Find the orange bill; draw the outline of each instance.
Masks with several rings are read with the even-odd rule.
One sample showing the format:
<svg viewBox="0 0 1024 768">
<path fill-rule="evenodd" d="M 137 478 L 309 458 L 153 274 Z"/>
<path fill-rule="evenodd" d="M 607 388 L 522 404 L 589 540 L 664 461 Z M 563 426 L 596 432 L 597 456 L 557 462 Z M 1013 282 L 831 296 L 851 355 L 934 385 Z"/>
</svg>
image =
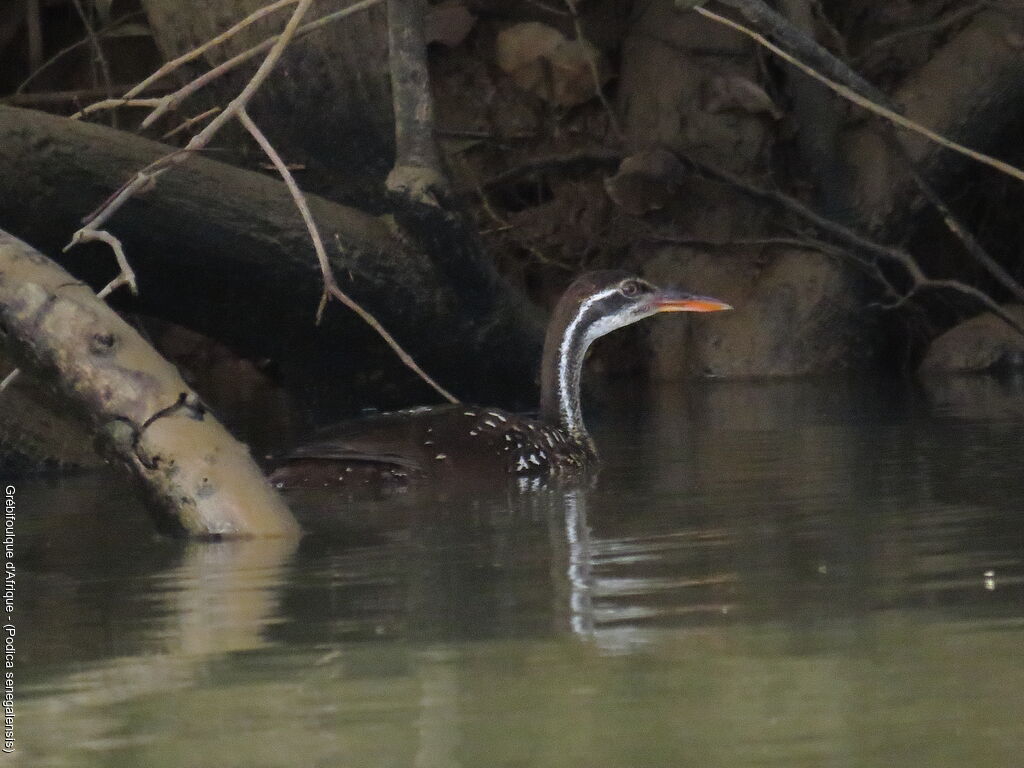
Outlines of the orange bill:
<svg viewBox="0 0 1024 768">
<path fill-rule="evenodd" d="M 696 296 L 675 291 L 664 291 L 656 297 L 654 303 L 658 312 L 710 312 L 732 310 L 732 306 L 715 298 L 703 296 Z"/>
</svg>

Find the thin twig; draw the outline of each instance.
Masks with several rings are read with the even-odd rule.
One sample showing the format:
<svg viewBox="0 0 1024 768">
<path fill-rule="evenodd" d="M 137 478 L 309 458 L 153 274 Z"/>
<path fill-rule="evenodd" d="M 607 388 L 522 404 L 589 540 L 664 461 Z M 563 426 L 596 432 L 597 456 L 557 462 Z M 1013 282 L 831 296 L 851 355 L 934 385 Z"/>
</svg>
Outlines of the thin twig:
<svg viewBox="0 0 1024 768">
<path fill-rule="evenodd" d="M 761 34 L 737 22 L 698 6 L 693 9 L 707 18 L 744 34 L 817 81 L 822 83 L 847 100 L 903 128 L 923 136 L 937 144 L 995 169 L 1020 181 L 1024 181 L 1024 171 L 998 159 L 964 146 L 904 116 L 861 95 L 851 88 L 833 80 L 807 65 L 771 42 Z"/>
<path fill-rule="evenodd" d="M 843 96 L 883 117 L 899 118 L 893 121 L 930 137 L 936 137 L 940 144 L 964 153 L 1019 179 L 1024 179 L 1024 171 L 955 143 L 902 116 L 888 98 L 854 71 L 812 41 L 804 42 L 786 27 L 789 22 L 758 0 L 725 0 L 727 4 L 736 7 L 773 31 L 775 35 L 789 39 L 790 45 L 814 60 L 838 78 L 847 81 L 844 86 L 769 42 L 764 36 L 738 23 L 699 8 L 699 12 L 751 37 L 807 74 Z M 1009 274 L 982 246 L 956 218 L 950 209 L 918 170 L 909 152 L 892 127 L 888 126 L 886 137 L 896 153 L 904 160 L 914 181 L 926 199 L 937 209 L 948 229 L 961 241 L 968 253 L 998 282 L 1019 300 L 1024 301 L 1024 287 Z"/>
<path fill-rule="evenodd" d="M 11 385 L 21 372 L 19 368 L 16 368 L 9 372 L 0 383 L 0 393 L 2 393 Z"/>
<path fill-rule="evenodd" d="M 270 74 L 299 25 L 303 15 L 312 4 L 312 0 L 298 0 L 296 7 L 284 29 L 252 78 L 226 108 L 184 147 L 154 162 L 138 173 L 99 208 L 72 237 L 65 251 L 79 243 L 97 240 L 107 243 L 114 251 L 121 271 L 101 292 L 104 297 L 121 285 L 127 285 L 136 293 L 137 287 L 134 276 L 118 239 L 101 228 L 109 218 L 137 193 L 153 186 L 160 175 L 185 161 L 195 152 L 205 147 L 227 119 L 233 118 L 244 109 L 249 100 Z"/>
<path fill-rule="evenodd" d="M 316 318 L 318 325 L 328 297 L 333 297 L 354 312 L 376 332 L 389 346 L 401 361 L 444 398 L 454 403 L 460 402 L 425 372 L 373 315 L 342 291 L 336 281 L 325 248 L 314 219 L 303 194 L 286 164 L 263 133 L 252 120 L 244 108 L 237 112 L 238 119 L 256 141 L 272 163 L 286 185 L 300 213 L 312 241 L 322 275 L 324 293 L 318 309 Z"/>
<path fill-rule="evenodd" d="M 91 42 L 88 36 L 64 48 L 53 55 L 25 78 L 13 92 L 20 95 L 33 80 L 66 55 Z M 122 16 L 112 21 L 105 27 L 97 32 L 97 36 L 104 37 L 114 33 L 120 25 L 131 18 L 142 15 L 143 11 L 136 11 Z M 112 90 L 120 90 L 116 87 L 111 86 Z"/>
<path fill-rule="evenodd" d="M 138 172 L 129 181 L 123 184 L 95 210 L 82 218 L 83 228 L 95 229 L 101 226 L 107 220 L 136 193 L 152 189 L 158 177 L 169 170 L 177 155 L 184 153 L 183 149 L 158 159 Z M 75 243 L 76 232 L 65 251 Z"/>
<path fill-rule="evenodd" d="M 955 10 L 935 21 L 917 26 L 902 29 L 871 42 L 866 53 L 860 55 L 857 60 L 862 60 L 872 51 L 888 47 L 906 38 L 934 32 L 940 32 L 966 18 L 970 17 L 987 8 L 992 6 L 992 3 L 983 0 Z"/>
<path fill-rule="evenodd" d="M 619 151 L 601 149 L 601 150 L 585 150 L 571 154 L 548 156 L 534 158 L 521 165 L 505 170 L 482 183 L 483 188 L 489 190 L 529 176 L 555 170 L 563 172 L 585 171 L 593 169 L 616 169 L 623 159 L 623 153 Z"/>
<path fill-rule="evenodd" d="M 514 141 L 535 140 L 538 136 L 534 133 L 523 133 L 503 135 L 498 135 L 488 130 L 476 130 L 435 127 L 434 132 L 436 136 L 442 139 L 471 139 L 483 141 L 491 141 L 501 143 Z"/>
<path fill-rule="evenodd" d="M 961 242 L 970 256 L 976 260 L 997 282 L 1020 302 L 1024 302 L 1024 287 L 1000 264 L 988 253 L 977 239 L 957 218 L 930 183 L 920 174 L 906 153 L 905 147 L 899 143 L 899 149 L 903 155 L 918 187 L 932 206 L 937 210 L 946 226 Z"/>
<path fill-rule="evenodd" d="M 116 98 L 106 99 L 87 105 L 77 112 L 71 115 L 70 119 L 77 120 L 94 112 L 99 111 L 127 106 L 130 107 L 140 107 L 152 109 L 159 106 L 163 102 L 166 97 L 132 98 Z"/>
<path fill-rule="evenodd" d="M 550 14 L 564 17 L 570 15 L 568 12 L 561 10 L 539 0 L 524 0 L 529 4 L 534 6 L 545 12 Z"/>
<path fill-rule="evenodd" d="M 1001 319 L 1019 333 L 1024 336 L 1024 326 L 987 294 L 979 289 L 956 280 L 933 279 L 927 275 L 911 254 L 903 250 L 876 242 L 850 228 L 820 215 L 798 200 L 778 191 L 762 188 L 717 167 L 688 158 L 684 158 L 685 162 L 703 175 L 730 185 L 751 196 L 771 202 L 796 215 L 816 228 L 857 249 L 896 265 L 902 269 L 911 283 L 910 288 L 903 292 L 895 291 L 890 281 L 882 276 L 882 284 L 898 298 L 886 308 L 896 308 L 923 290 L 951 290 L 974 300 Z"/>
<path fill-rule="evenodd" d="M 714 249 L 748 248 L 753 247 L 788 247 L 799 248 L 818 247 L 817 241 L 807 239 L 779 237 L 745 238 L 722 240 L 703 238 L 660 234 L 651 232 L 642 236 L 642 239 L 649 242 L 684 246 L 697 248 Z"/>
<path fill-rule="evenodd" d="M 277 34 L 229 59 L 188 83 L 162 99 L 164 105 L 156 104 L 160 110 L 158 114 L 148 116 L 142 127 L 146 127 L 167 111 L 175 108 L 190 95 L 219 77 L 235 69 L 271 48 L 280 39 Z M 383 2 L 385 0 L 360 0 L 362 1 L 303 25 L 296 30 L 295 37 L 302 37 L 329 24 Z M 108 108 L 118 106 L 120 102 L 101 105 L 92 105 L 71 117 L 77 118 L 101 108 Z M 143 81 L 147 90 L 152 87 L 157 78 L 155 73 Z M 126 96 L 130 95 L 134 96 L 141 92 L 141 83 L 127 91 Z M 161 78 L 173 71 L 165 66 L 158 70 Z"/>
<path fill-rule="evenodd" d="M 41 91 L 7 95 L 9 96 L 0 97 L 0 104 L 19 106 L 59 105 L 71 102 L 79 106 L 83 103 L 88 103 L 98 99 L 103 99 L 106 90 L 90 88 L 63 91 Z M 127 103 L 120 99 L 116 99 L 111 103 L 105 104 L 103 108 L 115 108 L 123 105 L 152 107 L 152 103 L 141 104 Z M 119 86 L 115 86 L 114 91 L 120 90 Z"/>
<path fill-rule="evenodd" d="M 106 243 L 113 251 L 119 267 L 119 274 L 105 286 L 97 295 L 101 299 L 105 298 L 120 286 L 127 285 L 133 295 L 139 294 L 135 274 L 129 263 L 125 254 L 120 240 L 110 233 L 104 230 L 98 230 L 87 227 L 77 231 L 70 243 L 64 248 L 65 252 L 74 245 L 84 242 L 98 241 Z"/>
<path fill-rule="evenodd" d="M 238 118 L 241 123 L 252 136 L 271 162 L 286 185 L 309 233 L 318 261 L 323 278 L 325 293 L 336 284 L 325 247 L 305 198 L 288 167 L 274 147 L 244 109 L 238 110 Z"/>
<path fill-rule="evenodd" d="M 145 90 L 151 85 L 162 78 L 172 73 L 185 64 L 198 58 L 211 48 L 229 39 L 246 27 L 274 12 L 290 5 L 294 5 L 298 0 L 278 0 L 255 11 L 228 29 L 208 41 L 171 61 L 167 62 L 124 94 L 124 98 L 133 98 Z"/>
<path fill-rule="evenodd" d="M 172 137 L 194 125 L 212 116 L 220 111 L 220 107 L 213 107 L 184 121 L 176 127 L 163 134 L 161 141 L 166 140 Z"/>
<path fill-rule="evenodd" d="M 173 109 L 192 94 L 219 77 L 233 70 L 267 50 L 278 42 L 279 36 L 275 35 L 229 59 L 183 86 L 175 92 L 164 97 L 165 102 L 143 121 L 142 128 L 147 127 L 169 110 Z M 371 7 L 384 0 L 362 0 L 362 1 L 303 25 L 295 32 L 296 36 L 303 36 L 330 23 Z"/>
<path fill-rule="evenodd" d="M 71 245 L 75 244 L 75 238 L 85 229 L 98 229 L 137 192 L 152 185 L 157 178 L 173 166 L 183 163 L 196 151 L 203 149 L 226 121 L 235 117 L 239 110 L 243 109 L 271 72 L 294 34 L 303 14 L 311 4 L 312 0 L 299 0 L 296 8 L 281 35 L 276 36 L 275 43 L 257 71 L 236 98 L 182 149 L 174 152 L 156 161 L 140 172 L 101 207 L 73 237 Z"/>
<path fill-rule="evenodd" d="M 80 0 L 71 0 L 86 30 L 86 34 L 94 53 L 94 60 L 99 66 L 104 88 L 108 98 L 113 97 L 113 82 L 109 63 L 104 53 L 97 33 Z"/>
</svg>

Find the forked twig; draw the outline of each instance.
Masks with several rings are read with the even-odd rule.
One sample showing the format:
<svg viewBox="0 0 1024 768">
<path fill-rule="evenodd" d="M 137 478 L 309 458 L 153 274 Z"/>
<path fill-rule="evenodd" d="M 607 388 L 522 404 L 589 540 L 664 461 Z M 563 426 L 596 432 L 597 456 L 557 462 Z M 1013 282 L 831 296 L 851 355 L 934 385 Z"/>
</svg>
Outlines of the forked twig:
<svg viewBox="0 0 1024 768">
<path fill-rule="evenodd" d="M 189 96 L 223 75 L 237 69 L 279 41 L 280 35 L 273 35 L 265 40 L 229 58 L 194 80 L 190 81 L 173 92 L 163 96 L 154 103 L 154 112 L 141 121 L 143 129 L 150 126 L 169 111 L 174 109 Z M 304 24 L 295 31 L 295 37 L 301 37 L 353 14 L 383 2 L 383 0 L 363 0 Z M 160 79 L 175 71 L 189 59 L 190 53 L 186 53 L 170 62 L 155 73 L 125 93 L 125 98 L 133 98 Z M 110 109 L 122 103 L 117 100 L 110 102 L 91 104 L 71 117 L 75 119 L 103 109 Z M 214 39 L 218 44 L 247 26 L 240 23 Z M 282 0 L 288 5 L 298 0 Z M 210 47 L 211 42 L 204 44 L 204 50 Z M 284 7 L 275 2 L 272 7 Z"/>
<path fill-rule="evenodd" d="M 244 108 L 238 111 L 238 119 L 265 153 L 286 185 L 300 213 L 312 241 L 322 275 L 323 285 L 323 295 L 316 314 L 317 324 L 321 321 L 323 312 L 330 298 L 334 298 L 355 313 L 381 337 L 395 353 L 401 361 L 443 397 L 453 403 L 459 403 L 458 399 L 440 385 L 422 369 L 375 317 L 341 290 L 335 278 L 321 237 L 305 197 L 295 181 L 287 165 Z"/>
<path fill-rule="evenodd" d="M 447 400 L 454 402 L 459 401 L 424 372 L 377 319 L 342 291 L 335 280 L 325 248 L 307 203 L 286 164 L 248 114 L 245 107 L 277 63 L 286 47 L 299 33 L 311 31 L 343 17 L 372 6 L 382 0 L 365 0 L 304 25 L 299 24 L 313 0 L 279 0 L 253 14 L 199 48 L 169 63 L 138 85 L 129 90 L 122 99 L 109 100 L 82 110 L 76 117 L 107 107 L 144 102 L 155 109 L 143 123 L 147 125 L 198 87 L 265 50 L 269 52 L 253 76 L 238 95 L 183 148 L 161 158 L 140 171 L 87 218 L 64 250 L 80 242 L 101 241 L 112 247 L 121 271 L 99 294 L 104 297 L 124 284 L 137 293 L 135 276 L 116 237 L 100 227 L 135 194 L 154 185 L 159 176 L 187 160 L 192 153 L 203 149 L 229 119 L 237 119 L 256 140 L 284 181 L 301 215 L 312 240 L 323 279 L 323 295 L 317 313 L 318 323 L 329 298 L 334 298 L 353 311 L 381 336 L 402 362 Z M 296 6 L 283 31 L 233 58 L 176 92 L 160 99 L 138 99 L 134 97 L 158 79 L 259 19 L 288 5 Z M 171 134 L 214 114 L 218 110 L 208 110 L 174 129 Z"/>
<path fill-rule="evenodd" d="M 246 27 L 267 16 L 285 7 L 295 4 L 298 0 L 278 0 L 255 11 L 228 29 L 199 46 L 163 65 L 124 94 L 124 98 L 132 98 L 141 93 L 154 83 L 189 62 L 194 60 L 210 49 L 229 39 Z"/>
<path fill-rule="evenodd" d="M 82 227 L 73 234 L 64 252 L 82 242 L 98 241 L 106 243 L 113 251 L 119 267 L 119 273 L 99 293 L 100 298 L 104 298 L 121 286 L 128 286 L 134 295 L 138 292 L 136 278 L 118 238 L 101 227 L 129 200 L 137 193 L 152 188 L 158 178 L 174 166 L 185 162 L 192 153 L 204 148 L 226 120 L 236 115 L 245 105 L 269 74 L 280 57 L 284 48 L 295 33 L 302 16 L 311 4 L 313 0 L 298 0 L 297 6 L 284 30 L 253 77 L 242 91 L 220 115 L 190 141 L 186 147 L 161 158 L 140 171 L 101 205 L 99 209 L 85 219 Z"/>
<path fill-rule="evenodd" d="M 113 250 L 119 269 L 119 274 L 103 288 L 97 295 L 101 300 L 123 285 L 127 285 L 133 295 L 138 295 L 136 276 L 127 259 L 120 240 L 106 230 L 97 230 L 87 226 L 76 232 L 71 241 L 64 249 L 65 252 L 76 244 L 83 242 L 97 241 L 106 243 Z"/>
<path fill-rule="evenodd" d="M 101 206 L 73 236 L 70 246 L 87 239 L 100 239 L 86 232 L 97 230 L 137 192 L 154 184 L 157 178 L 172 167 L 184 163 L 193 152 L 203 149 L 227 120 L 234 118 L 245 106 L 272 71 L 288 43 L 292 39 L 304 13 L 308 10 L 313 0 L 297 0 L 297 6 L 282 33 L 276 37 L 274 45 L 249 82 L 228 106 L 184 147 L 156 161 L 139 173 Z"/>
<path fill-rule="evenodd" d="M 186 146 L 186 150 L 197 150 L 205 146 L 226 122 L 235 117 L 244 109 L 255 93 L 261 86 L 276 65 L 288 44 L 295 35 L 303 16 L 312 4 L 312 0 L 298 0 L 294 11 L 281 34 L 276 39 L 267 55 L 253 76 L 238 95 L 198 134 Z"/>
<path fill-rule="evenodd" d="M 164 97 L 164 102 L 142 121 L 141 127 L 146 128 L 168 111 L 174 109 L 186 98 L 212 81 L 252 59 L 278 42 L 281 36 L 272 36 L 261 43 L 248 49 L 217 66 L 184 86 L 177 91 Z M 295 35 L 304 35 L 327 24 L 382 2 L 384 0 L 361 0 L 363 1 L 299 27 L 296 31 Z"/>
</svg>

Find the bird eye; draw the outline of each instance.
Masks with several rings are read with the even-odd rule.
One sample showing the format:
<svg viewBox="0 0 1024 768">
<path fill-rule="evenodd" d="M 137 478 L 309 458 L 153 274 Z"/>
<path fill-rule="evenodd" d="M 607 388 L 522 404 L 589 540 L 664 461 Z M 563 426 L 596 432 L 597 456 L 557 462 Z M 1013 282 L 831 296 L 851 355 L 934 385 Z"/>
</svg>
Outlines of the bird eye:
<svg viewBox="0 0 1024 768">
<path fill-rule="evenodd" d="M 629 280 L 622 283 L 620 287 L 620 291 L 625 297 L 632 298 L 638 296 L 642 290 L 640 283 L 634 280 Z"/>
</svg>

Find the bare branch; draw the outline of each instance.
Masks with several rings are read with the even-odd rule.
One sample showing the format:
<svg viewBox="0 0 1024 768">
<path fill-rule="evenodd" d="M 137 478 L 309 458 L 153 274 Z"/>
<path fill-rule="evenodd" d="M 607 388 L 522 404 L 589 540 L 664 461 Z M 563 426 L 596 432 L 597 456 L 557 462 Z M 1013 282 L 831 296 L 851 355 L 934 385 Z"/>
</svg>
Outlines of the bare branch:
<svg viewBox="0 0 1024 768">
<path fill-rule="evenodd" d="M 201 45 L 163 65 L 153 73 L 137 84 L 124 94 L 124 98 L 132 98 L 141 93 L 158 80 L 172 73 L 185 64 L 198 58 L 211 48 L 229 39 L 246 27 L 275 12 L 290 5 L 294 5 L 299 0 L 279 0 L 263 7 L 254 12 L 228 29 Z"/>
<path fill-rule="evenodd" d="M 252 120 L 244 108 L 238 110 L 238 119 L 257 142 L 286 184 L 309 232 L 320 267 L 324 286 L 324 293 L 317 312 L 318 323 L 329 297 L 334 298 L 354 312 L 365 322 L 378 333 L 404 364 L 443 397 L 453 403 L 460 402 L 452 394 L 442 387 L 422 369 L 375 317 L 341 290 L 336 281 L 321 237 L 305 198 L 286 164 L 263 133 Z"/>
<path fill-rule="evenodd" d="M 71 115 L 69 119 L 76 120 L 88 115 L 94 112 L 126 106 L 135 107 L 154 108 L 160 106 L 166 97 L 138 98 L 127 98 L 121 97 L 102 100 L 88 105 L 77 112 Z"/>
<path fill-rule="evenodd" d="M 970 17 L 987 8 L 993 7 L 993 3 L 983 0 L 952 11 L 938 19 L 928 23 L 902 29 L 873 41 L 869 44 L 867 53 L 861 55 L 858 59 L 864 59 L 870 52 L 891 46 L 910 37 L 942 31 L 966 18 Z"/>
<path fill-rule="evenodd" d="M 63 57 L 77 49 L 92 42 L 90 36 L 86 37 L 60 50 L 43 63 L 23 80 L 14 91 L 15 94 L 22 94 L 24 90 L 31 82 Z M 104 28 L 97 31 L 96 36 L 101 37 L 109 34 L 130 18 L 142 15 L 142 11 L 136 11 L 122 16 L 112 21 Z M 112 86 L 110 90 L 118 90 Z"/>
<path fill-rule="evenodd" d="M 328 300 L 334 298 L 356 313 L 381 336 L 402 362 L 447 400 L 454 402 L 459 401 L 429 376 L 374 317 L 342 291 L 335 280 L 323 242 L 305 199 L 286 164 L 247 113 L 246 106 L 279 60 L 286 46 L 303 29 L 308 31 L 371 6 L 381 0 L 367 0 L 301 27 L 302 16 L 312 4 L 312 0 L 281 0 L 258 11 L 198 49 L 170 63 L 138 86 L 134 87 L 120 100 L 112 100 L 84 109 L 80 115 L 111 105 L 145 101 L 155 108 L 143 124 L 147 125 L 176 103 L 186 89 L 199 87 L 241 62 L 238 56 L 165 98 L 145 100 L 131 98 L 161 77 L 264 16 L 288 5 L 296 6 L 283 32 L 242 54 L 248 59 L 263 50 L 270 49 L 265 59 L 240 93 L 199 133 L 190 140 L 186 147 L 162 158 L 139 172 L 104 203 L 73 236 L 68 248 L 82 241 L 104 241 L 114 250 L 121 272 L 100 293 L 101 299 L 123 284 L 137 291 L 135 276 L 116 237 L 99 228 L 121 207 L 137 193 L 154 184 L 159 175 L 184 162 L 194 152 L 203 149 L 229 119 L 237 118 L 258 143 L 284 181 L 302 217 L 313 244 L 323 278 L 323 294 L 317 314 L 318 322 Z M 175 128 L 172 134 L 219 111 L 213 108 Z"/>
<path fill-rule="evenodd" d="M 273 36 L 260 43 L 234 56 L 183 86 L 175 92 L 164 97 L 164 103 L 143 121 L 142 128 L 147 127 L 169 110 L 173 110 L 192 94 L 219 77 L 235 69 L 271 48 L 279 40 L 279 36 Z M 353 14 L 368 9 L 384 0 L 363 0 L 343 9 L 332 13 L 303 25 L 296 30 L 296 37 L 305 35 L 322 27 Z"/>
<path fill-rule="evenodd" d="M 186 533 L 198 536 L 296 537 L 299 533 L 296 521 L 263 477 L 246 448 L 229 435 L 186 384 L 175 367 L 159 356 L 129 324 L 57 265 L 26 244 L 0 230 L 0 260 L 5 278 L 0 283 L 0 320 L 19 360 L 43 375 L 77 412 L 87 417 L 105 453 L 125 466 L 148 490 L 148 499 Z"/>
<path fill-rule="evenodd" d="M 681 235 L 664 234 L 652 232 L 642 236 L 643 240 L 648 242 L 677 245 L 713 250 L 726 250 L 736 248 L 765 247 L 800 248 L 809 248 L 820 249 L 821 243 L 817 240 L 792 237 L 777 237 L 743 238 L 721 240 Z"/>
<path fill-rule="evenodd" d="M 771 42 L 767 38 L 742 24 L 698 6 L 693 9 L 705 17 L 735 30 L 749 37 L 807 75 L 822 83 L 847 100 L 905 129 L 921 135 L 937 144 L 995 169 L 1020 181 L 1024 181 L 1024 171 L 998 159 L 964 146 L 860 94 L 852 88 L 837 82 L 806 64 Z"/>
<path fill-rule="evenodd" d="M 898 148 L 905 160 L 917 185 L 929 202 L 940 214 L 946 227 L 961 241 L 970 256 L 1013 296 L 1020 302 L 1024 302 L 1024 287 L 988 253 L 977 239 L 957 218 L 931 185 L 918 171 L 907 155 L 904 146 L 900 143 Z"/>
<path fill-rule="evenodd" d="M 1020 334 L 1024 336 L 1024 327 L 987 294 L 979 289 L 956 280 L 933 279 L 928 276 L 910 253 L 872 240 L 852 229 L 820 215 L 798 200 L 778 191 L 762 188 L 719 168 L 688 158 L 683 159 L 688 165 L 707 177 L 726 183 L 753 197 L 769 201 L 792 213 L 821 231 L 848 245 L 901 268 L 911 283 L 909 289 L 903 292 L 896 291 L 891 282 L 878 271 L 874 261 L 865 263 L 857 258 L 858 267 L 870 267 L 869 271 L 888 291 L 896 294 L 898 303 L 888 306 L 892 307 L 904 303 L 918 293 L 928 290 L 951 290 L 973 300 L 1004 321 Z"/>
<path fill-rule="evenodd" d="M 312 4 L 312 0 L 298 0 L 296 7 L 284 29 L 277 38 L 264 60 L 255 73 L 235 99 L 186 145 L 186 150 L 194 150 L 204 147 L 223 125 L 242 111 L 276 65 L 288 44 L 294 36 L 303 16 Z"/>
<path fill-rule="evenodd" d="M 160 140 L 166 140 L 172 137 L 194 125 L 216 114 L 220 111 L 220 107 L 213 107 L 199 114 L 187 119 L 177 126 L 164 134 Z"/>
<path fill-rule="evenodd" d="M 423 32 L 425 8 L 425 0 L 388 0 L 388 61 L 391 83 L 396 148 L 394 166 L 386 181 L 387 190 L 404 194 L 416 202 L 438 207 L 436 192 L 446 192 L 449 185 L 443 171 L 433 129 L 433 104 L 426 58 L 426 43 Z"/>
<path fill-rule="evenodd" d="M 108 98 L 113 96 L 113 83 L 109 63 L 104 53 L 97 33 L 80 0 L 71 0 L 82 22 L 94 54 L 94 60 L 99 66 L 104 88 L 107 93 Z"/>
<path fill-rule="evenodd" d="M 105 242 L 113 248 L 121 270 L 119 275 L 103 289 L 104 296 L 121 285 L 128 285 L 135 292 L 137 288 L 134 276 L 118 240 L 111 234 L 100 229 L 113 214 L 137 193 L 151 187 L 161 175 L 174 166 L 185 162 L 192 153 L 204 148 L 226 121 L 236 116 L 245 106 L 273 69 L 288 43 L 293 37 L 304 13 L 308 10 L 313 0 L 298 0 L 297 5 L 283 32 L 279 36 L 257 71 L 239 94 L 225 109 L 198 134 L 192 138 L 186 147 L 162 158 L 141 171 L 101 206 L 96 213 L 86 219 L 85 225 L 75 232 L 65 250 L 81 242 L 96 240 Z"/>
<path fill-rule="evenodd" d="M 133 295 L 138 295 L 138 289 L 135 274 L 127 260 L 120 240 L 107 231 L 84 228 L 78 231 L 64 251 L 81 242 L 97 241 L 106 243 L 113 251 L 119 267 L 119 274 L 96 295 L 102 300 L 119 287 L 126 284 Z"/>
<path fill-rule="evenodd" d="M 918 133 L 943 146 L 997 169 L 1019 180 L 1024 180 L 1024 171 L 991 157 L 962 146 L 899 114 L 896 105 L 854 71 L 790 25 L 788 21 L 760 0 L 722 0 L 725 4 L 739 8 L 746 15 L 765 27 L 795 50 L 801 51 L 832 76 L 827 76 L 768 41 L 765 37 L 741 24 L 717 15 L 700 7 L 694 8 L 701 14 L 738 31 L 750 37 L 808 75 L 854 103 L 900 126 Z M 913 179 L 924 196 L 938 211 L 947 227 L 963 244 L 969 255 L 1018 300 L 1024 301 L 1024 287 L 987 253 L 980 243 L 957 219 L 935 190 L 917 169 L 904 144 L 891 127 L 886 135 L 896 154 L 904 160 Z"/>
</svg>

